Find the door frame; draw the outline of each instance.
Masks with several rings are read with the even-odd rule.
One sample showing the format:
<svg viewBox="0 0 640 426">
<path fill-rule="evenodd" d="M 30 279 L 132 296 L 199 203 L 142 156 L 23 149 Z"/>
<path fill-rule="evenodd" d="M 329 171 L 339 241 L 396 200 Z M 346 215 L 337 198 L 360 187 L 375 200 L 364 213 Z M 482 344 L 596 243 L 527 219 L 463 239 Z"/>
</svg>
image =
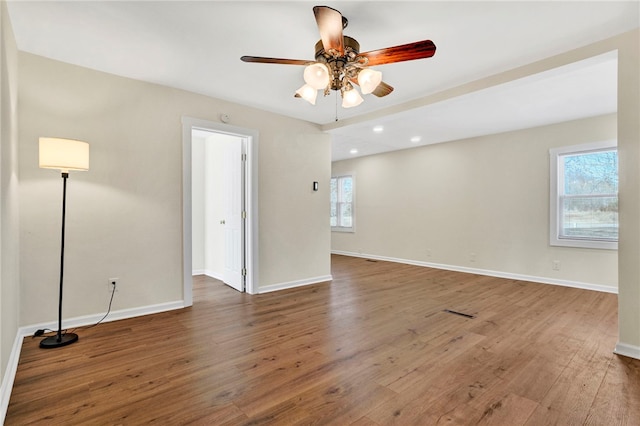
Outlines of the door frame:
<svg viewBox="0 0 640 426">
<path fill-rule="evenodd" d="M 245 179 L 245 208 L 246 214 L 244 243 L 245 247 L 245 267 L 247 271 L 245 279 L 245 292 L 252 294 L 257 293 L 259 255 L 258 248 L 258 134 L 256 130 L 185 116 L 182 119 L 182 215 L 183 287 L 183 303 L 185 307 L 193 305 L 192 252 L 192 130 L 197 129 L 241 137 L 246 146 Z"/>
</svg>

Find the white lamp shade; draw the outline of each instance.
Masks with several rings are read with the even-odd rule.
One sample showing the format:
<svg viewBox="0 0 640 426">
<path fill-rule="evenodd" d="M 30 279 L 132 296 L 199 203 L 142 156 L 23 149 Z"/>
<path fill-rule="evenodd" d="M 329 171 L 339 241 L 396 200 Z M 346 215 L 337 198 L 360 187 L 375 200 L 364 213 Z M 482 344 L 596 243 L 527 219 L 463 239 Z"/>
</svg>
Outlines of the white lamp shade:
<svg viewBox="0 0 640 426">
<path fill-rule="evenodd" d="M 85 171 L 89 169 L 89 143 L 76 140 L 68 139 L 41 137 L 39 140 L 39 168 L 58 169 L 63 172 L 74 171 Z"/>
<path fill-rule="evenodd" d="M 360 86 L 362 94 L 367 94 L 372 93 L 381 82 L 382 80 L 382 74 L 380 71 L 372 70 L 367 68 L 361 70 L 358 74 L 358 83 Z"/>
<path fill-rule="evenodd" d="M 350 89 L 350 90 L 343 92 L 342 97 L 343 97 L 342 106 L 344 108 L 348 108 L 357 106 L 363 102 L 363 99 L 359 92 L 354 88 Z"/>
<path fill-rule="evenodd" d="M 330 81 L 329 70 L 325 64 L 317 62 L 306 67 L 303 75 L 305 82 L 310 86 L 317 90 L 326 88 Z"/>
<path fill-rule="evenodd" d="M 315 105 L 315 103 L 317 96 L 317 90 L 315 89 L 311 86 L 307 84 L 306 84 L 299 88 L 295 93 L 313 105 Z"/>
</svg>

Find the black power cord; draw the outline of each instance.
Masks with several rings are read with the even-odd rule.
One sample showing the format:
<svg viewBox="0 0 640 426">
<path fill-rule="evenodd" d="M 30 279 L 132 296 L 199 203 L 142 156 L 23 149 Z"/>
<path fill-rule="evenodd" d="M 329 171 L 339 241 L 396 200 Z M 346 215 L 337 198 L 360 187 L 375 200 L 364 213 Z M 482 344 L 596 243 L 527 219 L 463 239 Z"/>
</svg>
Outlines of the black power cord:
<svg viewBox="0 0 640 426">
<path fill-rule="evenodd" d="M 94 327 L 102 323 L 105 318 L 109 315 L 111 308 L 116 288 L 115 283 L 112 287 L 112 290 L 109 303 L 108 305 L 108 309 L 106 313 L 99 321 L 94 324 L 88 326 L 80 327 L 76 327 L 69 332 L 73 332 L 78 329 L 86 329 Z M 39 329 L 33 334 L 32 338 L 43 336 L 46 333 L 52 332 L 56 332 L 55 330 L 47 329 Z M 61 334 L 65 334 L 69 331 L 65 329 Z"/>
<path fill-rule="evenodd" d="M 32 337 L 33 338 L 42 336 L 47 332 L 55 332 L 54 330 L 48 329 L 38 329 L 34 334 Z"/>
</svg>

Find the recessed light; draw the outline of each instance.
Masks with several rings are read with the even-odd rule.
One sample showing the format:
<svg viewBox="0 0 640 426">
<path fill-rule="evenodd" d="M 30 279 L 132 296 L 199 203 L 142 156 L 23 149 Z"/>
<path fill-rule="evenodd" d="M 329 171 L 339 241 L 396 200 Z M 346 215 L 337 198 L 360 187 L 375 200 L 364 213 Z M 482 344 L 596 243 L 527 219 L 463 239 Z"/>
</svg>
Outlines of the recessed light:
<svg viewBox="0 0 640 426">
<path fill-rule="evenodd" d="M 379 133 L 383 132 L 384 128 L 382 125 L 378 125 L 373 128 L 373 130 L 374 132 Z"/>
<path fill-rule="evenodd" d="M 358 150 L 354 148 L 355 149 L 351 149 L 350 152 L 352 154 L 357 154 L 358 152 Z"/>
<path fill-rule="evenodd" d="M 421 137 L 419 136 L 414 136 L 409 140 L 413 143 L 416 143 L 421 141 Z"/>
</svg>

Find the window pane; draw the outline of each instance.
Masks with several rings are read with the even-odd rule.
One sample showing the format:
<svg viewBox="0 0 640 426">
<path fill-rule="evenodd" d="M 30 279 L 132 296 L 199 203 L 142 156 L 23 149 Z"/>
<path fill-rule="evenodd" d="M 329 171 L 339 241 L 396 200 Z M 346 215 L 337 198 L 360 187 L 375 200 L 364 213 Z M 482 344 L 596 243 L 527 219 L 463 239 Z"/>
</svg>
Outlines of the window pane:
<svg viewBox="0 0 640 426">
<path fill-rule="evenodd" d="M 341 202 L 346 202 L 351 203 L 353 200 L 353 192 L 352 177 L 340 177 L 341 193 Z"/>
<path fill-rule="evenodd" d="M 354 219 L 353 215 L 354 209 L 353 205 L 354 199 L 354 188 L 355 180 L 353 176 L 348 175 L 332 177 L 330 183 L 330 188 L 331 192 L 330 197 L 330 223 L 333 231 L 352 232 L 354 225 Z"/>
<path fill-rule="evenodd" d="M 351 227 L 352 225 L 352 204 L 350 203 L 340 203 L 340 225 L 338 226 L 347 227 Z"/>
<path fill-rule="evenodd" d="M 338 201 L 337 180 L 336 178 L 331 178 L 330 183 L 330 199 L 331 203 L 335 203 Z"/>
<path fill-rule="evenodd" d="M 561 216 L 560 238 L 580 238 L 610 240 L 617 240 L 618 236 L 618 201 L 617 197 L 561 197 L 562 212 Z"/>
<path fill-rule="evenodd" d="M 617 250 L 618 246 L 618 160 L 616 140 L 603 140 L 578 145 L 553 148 L 549 150 L 551 182 L 550 189 L 550 216 L 549 241 L 552 246 L 576 247 Z"/>
<path fill-rule="evenodd" d="M 334 227 L 337 226 L 337 205 L 335 202 L 331 202 L 330 207 L 330 226 Z"/>
<path fill-rule="evenodd" d="M 618 190 L 618 164 L 617 151 L 602 151 L 590 153 L 571 155 L 567 155 L 563 157 L 564 165 L 564 194 L 569 195 L 610 194 L 617 194 Z"/>
</svg>

